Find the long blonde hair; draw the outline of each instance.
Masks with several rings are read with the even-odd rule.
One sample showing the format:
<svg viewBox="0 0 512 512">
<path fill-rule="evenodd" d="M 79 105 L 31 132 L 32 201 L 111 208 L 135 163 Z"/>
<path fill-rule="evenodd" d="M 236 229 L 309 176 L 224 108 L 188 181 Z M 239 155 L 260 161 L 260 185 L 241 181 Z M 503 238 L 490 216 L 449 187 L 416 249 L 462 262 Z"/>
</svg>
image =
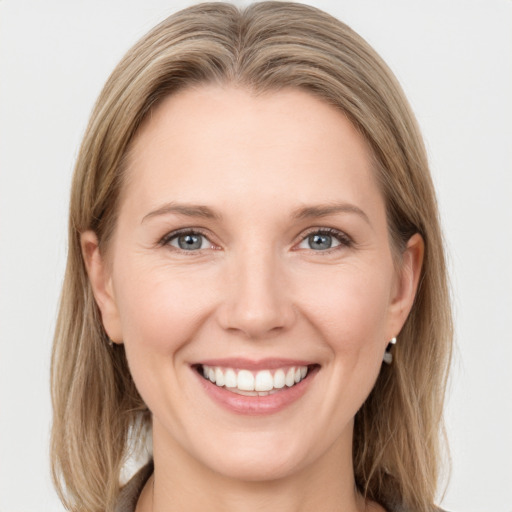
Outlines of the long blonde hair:
<svg viewBox="0 0 512 512">
<path fill-rule="evenodd" d="M 451 350 L 452 323 L 443 246 L 435 196 L 423 143 L 415 119 L 395 77 L 373 49 L 346 25 L 314 7 L 284 2 L 261 2 L 242 10 L 225 3 L 205 3 L 179 11 L 158 25 L 129 51 L 109 78 L 95 106 L 77 160 L 72 187 L 69 224 L 69 252 L 54 343 L 51 378 L 54 415 L 51 448 L 53 476 L 62 501 L 70 511 L 111 512 L 120 487 L 119 479 L 121 468 L 150 423 L 150 415 L 132 381 L 122 346 L 109 346 L 91 290 L 81 253 L 80 233 L 94 229 L 104 250 L 115 228 L 125 157 L 130 144 L 144 118 L 163 98 L 184 87 L 204 82 L 233 83 L 256 93 L 288 87 L 302 88 L 344 112 L 366 139 L 373 151 L 375 174 L 385 198 L 390 238 L 398 255 L 411 235 L 420 232 L 425 242 L 425 258 L 417 297 L 395 348 L 393 365 L 384 365 L 373 390 L 355 418 L 353 460 L 356 483 L 362 494 L 391 509 L 433 510 L 441 457 L 442 410 Z"/>
</svg>

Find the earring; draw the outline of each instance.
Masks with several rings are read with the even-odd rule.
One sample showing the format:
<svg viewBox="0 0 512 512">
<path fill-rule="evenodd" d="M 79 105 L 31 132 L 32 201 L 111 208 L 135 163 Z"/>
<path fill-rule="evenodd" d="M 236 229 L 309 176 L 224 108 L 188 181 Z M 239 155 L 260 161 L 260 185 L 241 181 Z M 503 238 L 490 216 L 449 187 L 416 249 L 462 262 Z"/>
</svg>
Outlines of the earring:
<svg viewBox="0 0 512 512">
<path fill-rule="evenodd" d="M 387 364 L 391 364 L 393 360 L 393 356 L 391 352 L 391 347 L 396 344 L 396 337 L 393 337 L 389 342 L 383 357 L 383 361 Z"/>
</svg>

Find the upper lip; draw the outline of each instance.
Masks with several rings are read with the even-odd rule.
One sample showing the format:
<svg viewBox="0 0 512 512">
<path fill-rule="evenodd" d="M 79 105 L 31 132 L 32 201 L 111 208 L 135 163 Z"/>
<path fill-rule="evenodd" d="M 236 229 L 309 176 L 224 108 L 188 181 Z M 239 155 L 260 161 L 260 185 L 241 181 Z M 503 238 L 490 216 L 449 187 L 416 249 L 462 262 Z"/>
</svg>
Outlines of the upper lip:
<svg viewBox="0 0 512 512">
<path fill-rule="evenodd" d="M 276 369 L 285 367 L 300 366 L 308 366 L 316 363 L 311 361 L 283 358 L 269 358 L 254 360 L 243 358 L 217 358 L 213 359 L 201 360 L 192 366 L 204 365 L 214 367 L 220 367 L 252 370 L 254 371 L 266 369 Z"/>
</svg>

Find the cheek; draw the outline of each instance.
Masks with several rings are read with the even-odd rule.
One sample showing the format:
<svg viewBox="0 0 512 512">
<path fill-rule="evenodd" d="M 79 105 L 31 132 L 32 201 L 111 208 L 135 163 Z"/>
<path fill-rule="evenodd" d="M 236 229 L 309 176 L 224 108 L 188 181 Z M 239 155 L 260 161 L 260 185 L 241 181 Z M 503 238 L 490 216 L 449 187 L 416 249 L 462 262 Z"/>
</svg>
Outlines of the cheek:
<svg viewBox="0 0 512 512">
<path fill-rule="evenodd" d="M 123 340 L 129 367 L 136 386 L 143 399 L 151 411 L 159 411 L 164 414 L 168 423 L 176 427 L 181 421 L 173 412 L 179 409 L 180 394 L 169 393 L 168 389 L 179 389 L 184 375 L 176 370 L 183 367 L 184 347 L 192 340 L 212 308 L 211 303 L 215 287 L 206 288 L 205 283 L 209 282 L 206 275 L 195 275 L 160 264 L 146 265 L 146 261 L 135 258 L 130 261 L 123 261 L 119 264 L 115 292 L 120 315 Z"/>
<path fill-rule="evenodd" d="M 323 275 L 304 275 L 301 286 L 301 290 L 310 290 L 302 293 L 302 308 L 311 321 L 321 332 L 333 351 L 353 353 L 373 347 L 382 345 L 389 309 L 391 280 L 389 271 L 380 264 L 376 265 L 348 265 L 330 269 Z"/>
<path fill-rule="evenodd" d="M 309 278 L 303 284 L 302 289 L 315 289 L 316 293 L 303 295 L 303 310 L 308 312 L 310 324 L 315 326 L 321 342 L 329 355 L 325 359 L 324 367 L 330 377 L 323 402 L 316 405 L 315 414 L 324 418 L 327 423 L 332 426 L 332 435 L 336 435 L 338 425 L 346 425 L 365 401 L 376 381 L 382 365 L 382 357 L 386 344 L 387 324 L 392 281 L 391 262 L 388 267 L 375 261 L 373 265 L 345 265 L 330 271 L 322 280 L 320 274 L 314 279 Z"/>
<path fill-rule="evenodd" d="M 119 268 L 119 285 L 116 289 L 116 299 L 119 309 L 124 340 L 127 350 L 152 351 L 158 354 L 172 354 L 190 339 L 194 331 L 211 307 L 213 290 L 206 288 L 207 276 L 195 275 L 181 269 L 177 270 L 161 264 L 153 265 L 138 264 L 136 261 Z M 127 275 L 134 276 L 129 279 L 122 279 Z"/>
</svg>

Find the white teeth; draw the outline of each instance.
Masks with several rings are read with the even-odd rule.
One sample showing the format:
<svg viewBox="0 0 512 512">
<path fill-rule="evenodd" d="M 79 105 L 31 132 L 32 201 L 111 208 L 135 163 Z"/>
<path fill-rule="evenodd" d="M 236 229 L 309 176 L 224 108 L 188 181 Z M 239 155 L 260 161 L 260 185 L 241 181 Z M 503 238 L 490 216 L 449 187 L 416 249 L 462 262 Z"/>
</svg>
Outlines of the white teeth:
<svg viewBox="0 0 512 512">
<path fill-rule="evenodd" d="M 239 390 L 248 391 L 254 391 L 255 380 L 253 375 L 250 371 L 246 370 L 239 370 L 237 377 L 237 386 L 236 386 Z"/>
<path fill-rule="evenodd" d="M 305 378 L 308 372 L 308 366 L 282 368 L 275 370 L 262 370 L 254 372 L 244 369 L 237 370 L 233 368 L 211 367 L 203 364 L 202 369 L 202 373 L 205 378 L 220 387 L 225 387 L 234 392 L 250 396 L 264 396 L 274 393 L 286 386 L 291 387 L 298 383 Z"/>
<path fill-rule="evenodd" d="M 231 391 L 237 394 L 244 396 L 251 396 L 253 397 L 258 396 L 258 392 L 254 391 L 247 391 L 241 390 L 235 387 L 236 388 L 230 388 Z"/>
<path fill-rule="evenodd" d="M 217 367 L 215 370 L 215 382 L 217 385 L 218 386 L 222 386 L 225 384 L 225 380 L 224 375 L 221 369 Z"/>
<path fill-rule="evenodd" d="M 236 388 L 237 386 L 237 376 L 234 370 L 232 369 L 228 369 L 225 373 L 224 375 L 225 379 L 225 386 L 231 388 Z"/>
<path fill-rule="evenodd" d="M 275 388 L 280 389 L 284 387 L 285 385 L 285 374 L 283 370 L 280 369 L 275 372 L 274 377 L 274 386 Z M 306 368 L 306 372 L 307 374 L 307 370 Z"/>
<path fill-rule="evenodd" d="M 274 386 L 274 381 L 270 371 L 266 370 L 264 371 L 259 371 L 256 375 L 254 390 L 262 392 L 272 390 Z"/>
<path fill-rule="evenodd" d="M 295 370 L 294 368 L 290 368 L 286 374 L 285 381 L 286 386 L 290 387 L 294 385 L 295 381 Z"/>
</svg>

